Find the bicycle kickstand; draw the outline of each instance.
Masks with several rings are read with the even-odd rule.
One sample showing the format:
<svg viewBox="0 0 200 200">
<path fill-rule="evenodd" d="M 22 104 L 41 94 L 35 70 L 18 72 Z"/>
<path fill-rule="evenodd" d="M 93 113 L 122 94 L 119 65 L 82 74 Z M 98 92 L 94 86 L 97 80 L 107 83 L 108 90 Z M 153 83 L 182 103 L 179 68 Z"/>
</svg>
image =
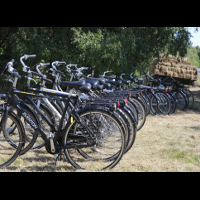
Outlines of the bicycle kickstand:
<svg viewBox="0 0 200 200">
<path fill-rule="evenodd" d="M 64 163 L 64 153 L 60 152 L 63 150 L 60 150 L 58 155 L 57 155 L 54 167 L 53 172 L 55 172 L 56 166 L 58 160 L 61 161 L 61 159 Z"/>
</svg>

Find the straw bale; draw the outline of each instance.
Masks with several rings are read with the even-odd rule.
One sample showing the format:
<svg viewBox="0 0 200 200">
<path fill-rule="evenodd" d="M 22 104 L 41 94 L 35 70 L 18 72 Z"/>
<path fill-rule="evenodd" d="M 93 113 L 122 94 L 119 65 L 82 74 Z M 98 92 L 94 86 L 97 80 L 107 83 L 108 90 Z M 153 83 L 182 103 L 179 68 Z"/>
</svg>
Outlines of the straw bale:
<svg viewBox="0 0 200 200">
<path fill-rule="evenodd" d="M 195 80 L 195 77 L 192 73 L 191 76 L 190 80 L 191 78 L 191 80 Z"/>
<path fill-rule="evenodd" d="M 197 75 L 197 71 L 193 71 L 193 74 L 196 75 Z"/>
<path fill-rule="evenodd" d="M 175 68 L 174 71 L 175 72 L 178 74 L 180 74 L 181 70 L 180 68 Z"/>
<path fill-rule="evenodd" d="M 176 67 L 176 63 L 174 62 L 172 62 L 171 65 L 171 67 Z"/>
<path fill-rule="evenodd" d="M 178 63 L 177 60 L 172 60 L 171 64 L 172 63 L 173 64 L 177 64 Z"/>
<path fill-rule="evenodd" d="M 172 55 L 168 55 L 168 58 L 172 59 Z"/>
<path fill-rule="evenodd" d="M 185 69 L 186 69 L 186 65 L 180 65 L 180 68 Z"/>
<path fill-rule="evenodd" d="M 159 74 L 159 69 L 155 69 L 154 72 L 155 74 Z"/>
<path fill-rule="evenodd" d="M 168 67 L 171 67 L 171 62 L 162 62 L 163 64 L 164 65 Z"/>
<path fill-rule="evenodd" d="M 160 70 L 161 72 L 165 72 L 168 71 L 168 68 L 163 65 L 161 67 L 160 65 Z"/>
<path fill-rule="evenodd" d="M 172 59 L 170 58 L 168 58 L 168 62 L 171 63 L 172 61 Z"/>
<path fill-rule="evenodd" d="M 173 77 L 179 77 L 177 73 L 175 72 L 173 72 Z"/>
<path fill-rule="evenodd" d="M 193 74 L 193 70 L 187 70 L 187 74 L 191 74 L 189 75 Z"/>
<path fill-rule="evenodd" d="M 177 60 L 180 64 L 181 62 L 181 57 L 177 57 Z"/>
<path fill-rule="evenodd" d="M 159 69 L 159 65 L 155 65 L 154 69 L 155 67 L 155 69 Z"/>
<path fill-rule="evenodd" d="M 186 65 L 190 65 L 191 67 L 192 63 L 190 62 L 185 62 Z"/>
<path fill-rule="evenodd" d="M 181 68 L 180 71 L 181 69 L 181 73 L 186 73 L 186 69 Z"/>
<path fill-rule="evenodd" d="M 190 71 L 188 70 L 193 70 L 193 67 L 191 66 L 187 66 L 187 70 Z"/>
<path fill-rule="evenodd" d="M 179 77 L 177 78 L 184 78 L 184 75 L 183 74 L 179 74 Z"/>
<path fill-rule="evenodd" d="M 183 76 L 184 79 L 188 78 L 187 77 L 187 73 L 184 73 Z"/>
<path fill-rule="evenodd" d="M 169 71 L 167 71 L 167 76 L 172 76 L 173 74 L 173 72 Z"/>
<path fill-rule="evenodd" d="M 192 66 L 193 68 L 193 70 L 197 71 L 197 67 L 196 66 Z"/>
<path fill-rule="evenodd" d="M 189 62 L 188 58 L 182 58 L 182 62 Z"/>
<path fill-rule="evenodd" d="M 190 74 L 186 74 L 186 79 L 190 79 L 191 77 L 191 75 Z"/>
</svg>

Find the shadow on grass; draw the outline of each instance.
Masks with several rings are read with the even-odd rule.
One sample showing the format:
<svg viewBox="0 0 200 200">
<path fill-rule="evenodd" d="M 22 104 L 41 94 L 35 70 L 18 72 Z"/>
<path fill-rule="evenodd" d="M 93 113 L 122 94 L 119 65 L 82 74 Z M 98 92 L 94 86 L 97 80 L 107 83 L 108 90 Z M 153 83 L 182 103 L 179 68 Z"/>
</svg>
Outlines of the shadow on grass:
<svg viewBox="0 0 200 200">
<path fill-rule="evenodd" d="M 47 153 L 45 150 L 40 150 L 36 149 L 38 150 L 33 150 L 29 153 L 28 151 L 26 154 L 19 156 L 16 160 L 18 161 L 16 162 L 14 161 L 11 165 L 6 167 L 6 170 L 11 171 L 31 172 L 52 172 L 54 168 L 55 162 L 57 155 L 57 153 L 55 156 Z M 61 171 L 72 172 L 76 170 L 67 160 L 65 156 L 64 161 L 57 161 L 56 171 Z"/>
<path fill-rule="evenodd" d="M 200 126 L 194 126 L 189 128 L 192 128 L 190 129 L 200 130 Z"/>
</svg>

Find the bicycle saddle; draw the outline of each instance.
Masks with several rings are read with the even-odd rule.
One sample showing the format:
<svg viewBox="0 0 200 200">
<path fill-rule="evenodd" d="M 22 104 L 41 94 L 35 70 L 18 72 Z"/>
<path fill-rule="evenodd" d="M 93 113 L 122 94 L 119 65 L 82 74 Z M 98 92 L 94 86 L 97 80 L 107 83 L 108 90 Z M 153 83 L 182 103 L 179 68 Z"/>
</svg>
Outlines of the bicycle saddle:
<svg viewBox="0 0 200 200">
<path fill-rule="evenodd" d="M 96 90 L 99 84 L 99 81 L 97 80 L 92 80 L 86 79 L 85 81 L 86 83 L 90 83 L 91 84 L 91 88 L 92 90 Z"/>
<path fill-rule="evenodd" d="M 108 80 L 110 81 L 106 81 L 106 83 L 110 83 L 110 84 L 115 86 L 118 87 L 122 84 L 122 81 L 114 81 Z"/>
<path fill-rule="evenodd" d="M 102 90 L 104 86 L 105 85 L 98 85 L 97 88 L 97 90 Z"/>
<path fill-rule="evenodd" d="M 106 79 L 110 79 L 111 80 L 116 78 L 116 75 L 113 75 L 109 76 L 101 76 Z"/>
<path fill-rule="evenodd" d="M 62 81 L 61 80 L 60 85 L 70 86 L 68 87 L 76 89 L 78 90 L 83 86 L 86 84 L 85 80 L 80 80 L 82 81 L 72 81 L 74 82 L 66 81 Z"/>
<path fill-rule="evenodd" d="M 123 83 L 127 85 L 130 83 L 130 80 L 122 80 Z"/>
<path fill-rule="evenodd" d="M 0 101 L 2 98 L 2 100 L 6 98 L 6 94 L 0 94 Z"/>
<path fill-rule="evenodd" d="M 101 85 L 105 84 L 106 80 L 105 78 L 93 78 L 87 77 L 86 80 L 95 80 L 99 81 L 99 85 Z"/>
<path fill-rule="evenodd" d="M 133 81 L 135 81 L 134 78 L 128 78 L 128 80 Z"/>
<path fill-rule="evenodd" d="M 110 89 L 111 88 L 111 84 L 110 83 L 106 83 L 103 85 L 103 89 Z"/>
<path fill-rule="evenodd" d="M 91 89 L 91 84 L 90 83 L 86 83 L 85 85 L 79 88 L 79 91 L 83 92 L 81 93 L 86 93 L 90 91 Z"/>
</svg>

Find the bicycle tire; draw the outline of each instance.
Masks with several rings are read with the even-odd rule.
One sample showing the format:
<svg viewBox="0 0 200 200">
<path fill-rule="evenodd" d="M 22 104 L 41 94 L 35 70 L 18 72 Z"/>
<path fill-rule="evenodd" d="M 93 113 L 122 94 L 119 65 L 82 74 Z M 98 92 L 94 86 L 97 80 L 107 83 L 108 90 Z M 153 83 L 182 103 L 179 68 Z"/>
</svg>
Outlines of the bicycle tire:
<svg viewBox="0 0 200 200">
<path fill-rule="evenodd" d="M 157 114 L 168 115 L 170 113 L 171 109 L 171 103 L 169 98 L 166 94 L 165 92 L 159 91 L 155 91 L 155 94 L 158 100 L 158 110 Z"/>
<path fill-rule="evenodd" d="M 183 89 L 183 91 L 187 93 L 189 100 L 189 107 L 192 107 L 194 104 L 194 94 L 188 89 Z"/>
<path fill-rule="evenodd" d="M 25 132 L 21 122 L 19 118 L 15 113 L 10 110 L 9 110 L 7 114 L 7 115 L 6 119 L 1 119 L 5 122 L 2 125 L 0 135 L 0 142 L 1 140 L 0 151 L 1 155 L 0 162 L 0 168 L 4 168 L 12 164 L 20 154 L 21 151 L 25 143 Z M 12 121 L 11 125 L 14 123 L 16 126 L 14 131 L 13 133 L 13 129 L 9 127 L 5 127 L 8 125 L 9 121 L 10 120 Z M 6 153 L 10 154 L 11 157 L 9 158 L 5 155 Z M 7 150 L 4 149 L 2 152 L 2 149 L 4 146 Z M 12 146 L 13 153 L 11 153 L 11 148 Z M 18 136 L 19 138 L 17 139 L 16 137 Z"/>
<path fill-rule="evenodd" d="M 104 110 L 100 110 L 96 108 L 84 111 L 78 114 L 82 120 L 88 118 L 84 116 L 91 116 L 91 114 L 96 115 L 103 115 L 108 118 L 106 119 L 111 119 L 113 126 L 116 125 L 117 130 L 119 130 L 118 135 L 119 133 L 119 139 L 117 139 L 121 145 L 113 152 L 115 153 L 106 153 L 108 154 L 108 158 L 102 158 L 103 154 L 105 155 L 104 151 L 103 153 L 102 153 L 97 150 L 94 150 L 94 148 L 85 148 L 79 149 L 75 152 L 74 153 L 74 149 L 66 149 L 64 150 L 66 158 L 67 158 L 71 165 L 77 169 L 101 170 L 110 169 L 114 167 L 118 164 L 122 157 L 124 153 L 125 149 L 125 133 L 123 129 L 120 124 L 122 123 L 119 120 L 114 114 L 112 115 Z M 71 140 L 70 140 L 68 136 L 71 130 L 73 134 L 73 126 L 77 124 L 77 123 L 78 122 L 74 121 L 70 125 L 69 123 L 63 136 L 63 145 L 69 145 Z M 81 151 L 85 152 L 86 150 L 87 152 L 88 157 L 86 159 L 82 154 L 81 156 Z M 104 136 L 108 136 L 107 140 L 109 139 L 109 134 L 105 133 L 105 131 L 99 135 Z M 95 164 L 96 165 L 91 167 L 91 164 Z M 112 158 L 114 155 L 115 159 Z M 111 137 L 113 135 L 111 134 L 110 134 Z M 94 152 L 96 153 L 94 156 Z M 77 156 L 77 158 L 74 157 Z"/>
<path fill-rule="evenodd" d="M 142 128 L 145 123 L 146 119 L 146 114 L 145 107 L 142 102 L 138 99 L 133 97 L 129 98 L 134 101 L 137 105 L 138 109 L 138 122 L 137 131 L 138 131 Z"/>
<path fill-rule="evenodd" d="M 184 94 L 180 91 L 172 91 L 172 95 L 175 97 L 176 101 L 176 106 L 179 110 L 183 110 L 186 109 L 187 105 L 187 100 Z"/>
</svg>

